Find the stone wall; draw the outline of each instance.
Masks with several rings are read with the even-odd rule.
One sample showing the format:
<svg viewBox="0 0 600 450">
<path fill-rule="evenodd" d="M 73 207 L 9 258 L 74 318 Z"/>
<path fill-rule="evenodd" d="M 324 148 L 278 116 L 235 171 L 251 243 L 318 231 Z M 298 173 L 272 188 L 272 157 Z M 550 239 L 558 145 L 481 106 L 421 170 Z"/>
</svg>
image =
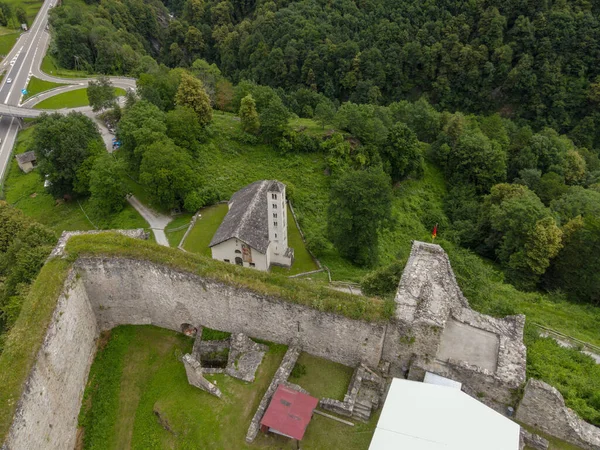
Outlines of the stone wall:
<svg viewBox="0 0 600 450">
<path fill-rule="evenodd" d="M 526 385 L 523 397 L 516 411 L 516 419 L 521 422 L 587 450 L 600 450 L 600 429 L 584 421 L 577 416 L 575 412 L 565 406 L 564 400 L 560 392 L 553 387 L 539 380 L 530 379 Z"/>
<path fill-rule="evenodd" d="M 7 450 L 73 449 L 75 445 L 77 424 L 83 393 L 89 371 L 96 350 L 96 339 L 99 333 L 94 313 L 89 302 L 83 282 L 73 271 L 67 279 L 64 293 L 60 296 L 50 324 L 16 411 L 11 429 L 2 449 Z"/>
<path fill-rule="evenodd" d="M 376 367 L 380 360 L 386 328 L 386 324 L 364 322 L 328 313 L 324 313 L 308 307 L 257 294 L 245 289 L 217 282 L 144 261 L 121 259 L 81 258 L 75 265 L 83 280 L 101 330 L 106 330 L 121 324 L 148 324 L 179 331 L 182 323 L 192 323 L 223 331 L 240 332 L 252 337 L 285 344 L 297 339 L 300 346 L 307 352 L 349 366 L 356 366 L 361 362 Z"/>
</svg>

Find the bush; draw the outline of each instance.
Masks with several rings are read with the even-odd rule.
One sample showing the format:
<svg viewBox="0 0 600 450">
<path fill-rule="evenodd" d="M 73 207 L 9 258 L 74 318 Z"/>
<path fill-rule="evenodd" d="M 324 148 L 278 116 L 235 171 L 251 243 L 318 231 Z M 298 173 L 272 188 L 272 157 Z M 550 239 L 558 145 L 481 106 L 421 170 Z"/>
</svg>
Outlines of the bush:
<svg viewBox="0 0 600 450">
<path fill-rule="evenodd" d="M 396 292 L 402 273 L 407 261 L 407 258 L 402 258 L 393 262 L 387 266 L 368 273 L 361 281 L 361 289 L 364 294 L 370 296 L 378 296 L 382 297 Z"/>
<path fill-rule="evenodd" d="M 296 363 L 290 374 L 291 378 L 299 378 L 307 374 L 307 370 L 305 365 L 300 363 Z"/>
<path fill-rule="evenodd" d="M 198 190 L 194 191 L 187 195 L 185 199 L 184 206 L 185 209 L 190 212 L 195 212 L 204 207 L 212 205 L 220 201 L 221 197 L 220 192 L 213 186 L 208 186 Z"/>
</svg>

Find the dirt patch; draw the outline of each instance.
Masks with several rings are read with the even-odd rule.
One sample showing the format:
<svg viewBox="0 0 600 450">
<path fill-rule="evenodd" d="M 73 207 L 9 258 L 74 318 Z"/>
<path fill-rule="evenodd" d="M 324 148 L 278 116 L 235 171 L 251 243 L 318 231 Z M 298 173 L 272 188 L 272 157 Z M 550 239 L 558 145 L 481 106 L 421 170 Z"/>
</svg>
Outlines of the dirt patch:
<svg viewBox="0 0 600 450">
<path fill-rule="evenodd" d="M 174 435 L 177 436 L 177 433 L 174 432 L 171 427 L 166 417 L 158 408 L 155 403 L 153 410 L 153 412 L 157 418 L 157 419 L 159 423 L 165 430 Z"/>
<path fill-rule="evenodd" d="M 110 340 L 111 334 L 111 330 L 107 330 L 109 331 L 104 331 L 100 333 L 97 344 L 97 351 L 98 353 L 102 351 L 106 346 Z"/>
<path fill-rule="evenodd" d="M 83 450 L 84 446 L 84 439 L 85 429 L 82 427 L 78 427 L 76 437 L 76 441 L 75 445 L 74 450 Z"/>
</svg>

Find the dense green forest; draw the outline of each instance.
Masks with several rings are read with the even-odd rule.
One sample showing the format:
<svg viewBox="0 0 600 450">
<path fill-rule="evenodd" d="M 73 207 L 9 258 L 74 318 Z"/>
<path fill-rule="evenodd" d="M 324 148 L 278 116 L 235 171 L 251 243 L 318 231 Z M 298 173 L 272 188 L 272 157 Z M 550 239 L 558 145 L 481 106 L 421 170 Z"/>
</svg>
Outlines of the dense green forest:
<svg viewBox="0 0 600 450">
<path fill-rule="evenodd" d="M 482 114 L 499 112 L 506 117 L 527 120 L 535 130 L 549 126 L 561 132 L 568 132 L 578 145 L 590 148 L 600 143 L 600 115 L 596 109 L 600 100 L 600 69 L 597 64 L 600 54 L 600 3 L 596 1 L 479 1 L 387 0 L 354 2 L 349 0 L 258 1 L 248 0 L 170 0 L 165 2 L 133 0 L 89 0 L 88 8 L 72 2 L 52 12 L 51 23 L 55 30 L 51 52 L 65 68 L 86 68 L 93 72 L 138 75 L 154 68 L 156 62 L 173 67 L 190 67 L 196 59 L 202 58 L 217 65 L 226 77 L 235 83 L 245 79 L 291 92 L 306 88 L 340 102 L 349 100 L 356 103 L 386 104 L 403 99 L 415 100 L 424 94 L 441 110 L 457 110 Z M 295 113 L 310 115 L 310 109 L 298 109 Z"/>
</svg>

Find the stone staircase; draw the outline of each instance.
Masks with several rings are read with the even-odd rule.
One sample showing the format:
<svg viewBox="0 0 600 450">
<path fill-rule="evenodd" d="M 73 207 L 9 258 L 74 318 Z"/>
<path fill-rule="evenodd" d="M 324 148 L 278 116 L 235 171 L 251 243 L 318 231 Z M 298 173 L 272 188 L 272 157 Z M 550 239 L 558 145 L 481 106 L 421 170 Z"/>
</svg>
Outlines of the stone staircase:
<svg viewBox="0 0 600 450">
<path fill-rule="evenodd" d="M 361 401 L 357 400 L 354 405 L 353 411 L 352 413 L 352 417 L 367 422 L 370 418 L 372 410 L 372 405 L 370 401 L 366 400 Z"/>
</svg>

